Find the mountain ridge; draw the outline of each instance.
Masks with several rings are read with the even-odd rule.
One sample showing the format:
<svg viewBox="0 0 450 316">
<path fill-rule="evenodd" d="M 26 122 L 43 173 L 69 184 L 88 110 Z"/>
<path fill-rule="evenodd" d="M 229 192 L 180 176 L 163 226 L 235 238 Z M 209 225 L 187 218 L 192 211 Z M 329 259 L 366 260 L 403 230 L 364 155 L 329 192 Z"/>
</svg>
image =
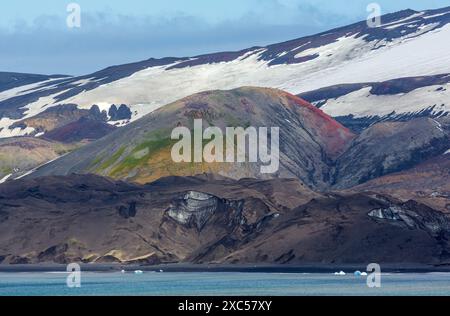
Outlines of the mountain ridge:
<svg viewBox="0 0 450 316">
<path fill-rule="evenodd" d="M 217 89 L 224 90 L 250 85 L 277 88 L 296 94 L 337 84 L 382 81 L 411 76 L 433 75 L 450 71 L 445 39 L 450 33 L 450 7 L 435 10 L 417 11 L 406 10 L 382 16 L 382 25 L 376 28 L 368 28 L 365 21 L 355 23 L 318 34 L 266 46 L 249 48 L 234 52 L 222 52 L 191 57 L 151 59 L 129 64 L 109 67 L 92 74 L 76 77 L 42 81 L 24 89 L 19 88 L 0 92 L 1 127 L 5 136 L 12 134 L 11 126 L 18 121 L 38 113 L 46 108 L 65 103 L 72 103 L 83 109 L 89 109 L 96 103 L 102 111 L 108 111 L 113 104 L 126 104 L 132 113 L 131 122 L 160 107 L 197 92 Z M 14 130 L 14 136 L 34 135 L 36 131 L 30 129 Z M 424 54 L 417 54 L 419 47 L 428 47 Z"/>
<path fill-rule="evenodd" d="M 196 94 L 163 107 L 93 143 L 34 171 L 27 177 L 92 173 L 119 179 L 144 183 L 166 176 L 192 176 L 203 173 L 214 173 L 236 179 L 248 177 L 255 178 L 298 178 L 313 189 L 320 191 L 349 188 L 385 175 L 411 168 L 428 159 L 439 155 L 450 149 L 450 130 L 446 121 L 429 118 L 419 118 L 404 122 L 382 122 L 374 125 L 357 135 L 306 101 L 281 90 L 265 88 L 244 87 L 239 89 L 209 91 Z M 194 119 L 203 119 L 204 127 L 213 126 L 224 129 L 231 126 L 280 127 L 280 171 L 270 175 L 264 175 L 259 172 L 260 163 L 205 163 L 189 164 L 172 162 L 171 147 L 176 143 L 170 139 L 171 129 L 182 126 L 192 129 Z"/>
<path fill-rule="evenodd" d="M 322 187 L 329 177 L 326 162 L 334 159 L 345 150 L 350 141 L 355 137 L 349 130 L 308 103 L 295 96 L 280 90 L 265 88 L 246 87 L 227 91 L 220 90 L 203 92 L 182 99 L 166 106 L 130 124 L 115 131 L 107 136 L 31 173 L 30 177 L 48 175 L 78 173 L 95 173 L 121 179 L 145 183 L 163 176 L 176 175 L 195 175 L 201 173 L 219 173 L 232 178 L 255 177 L 262 177 L 259 171 L 259 163 L 245 163 L 179 164 L 171 163 L 171 146 L 175 143 L 170 140 L 171 130 L 178 126 L 186 126 L 192 128 L 194 119 L 202 118 L 205 126 L 210 125 L 222 128 L 229 127 L 280 127 L 280 170 L 274 175 L 285 177 L 294 177 L 299 178 L 311 185 Z"/>
</svg>

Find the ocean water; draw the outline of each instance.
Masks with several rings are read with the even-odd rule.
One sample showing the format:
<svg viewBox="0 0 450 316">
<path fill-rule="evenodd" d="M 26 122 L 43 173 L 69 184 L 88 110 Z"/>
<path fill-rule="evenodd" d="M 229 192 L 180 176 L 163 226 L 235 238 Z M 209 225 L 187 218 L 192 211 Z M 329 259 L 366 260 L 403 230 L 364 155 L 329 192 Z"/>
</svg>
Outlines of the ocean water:
<svg viewBox="0 0 450 316">
<path fill-rule="evenodd" d="M 332 274 L 309 274 L 291 273 L 287 274 L 273 273 L 165 273 L 147 272 L 142 274 L 126 273 L 94 273 L 86 272 L 81 274 L 81 288 L 67 288 L 66 280 L 68 273 L 0 273 L 0 296 L 77 296 L 83 295 L 91 296 L 104 295 L 129 296 L 136 295 L 163 296 L 167 295 L 178 296 L 208 296 L 212 295 L 235 296 L 327 295 L 355 295 L 359 296 L 398 295 L 450 295 L 450 273 L 394 274 L 383 274 L 381 280 L 381 288 L 369 288 L 366 284 L 366 277 L 362 276 L 358 277 L 351 274 L 344 276 L 336 276 Z"/>
</svg>

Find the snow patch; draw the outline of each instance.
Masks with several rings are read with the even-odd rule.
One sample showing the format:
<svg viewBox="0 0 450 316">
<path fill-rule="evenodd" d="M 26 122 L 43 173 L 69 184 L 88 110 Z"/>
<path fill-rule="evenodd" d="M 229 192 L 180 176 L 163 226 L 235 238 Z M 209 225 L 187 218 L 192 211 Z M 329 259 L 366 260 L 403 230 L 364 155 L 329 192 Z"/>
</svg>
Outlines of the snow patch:
<svg viewBox="0 0 450 316">
<path fill-rule="evenodd" d="M 441 124 L 437 121 L 434 119 L 432 119 L 434 123 L 435 123 L 438 130 L 442 132 L 444 132 L 444 131 Z"/>
<path fill-rule="evenodd" d="M 89 78 L 87 79 L 82 79 L 71 83 L 71 84 L 79 86 L 82 86 L 91 82 L 96 78 Z"/>
<path fill-rule="evenodd" d="M 7 175 L 1 179 L 0 180 L 0 184 L 2 184 L 6 182 L 12 175 L 13 174 L 9 174 Z"/>
<path fill-rule="evenodd" d="M 9 118 L 3 118 L 1 119 L 0 120 L 0 138 L 5 138 L 21 136 L 26 136 L 31 134 L 35 131 L 34 128 L 28 127 L 24 129 L 19 128 L 19 127 L 12 129 L 9 127 L 20 120 L 13 120 Z"/>
<path fill-rule="evenodd" d="M 57 79 L 52 79 L 48 80 L 42 81 L 35 83 L 21 86 L 0 92 L 0 102 L 8 99 L 26 94 L 39 89 L 43 87 L 45 85 Z"/>
<path fill-rule="evenodd" d="M 416 113 L 429 108 L 434 107 L 433 113 L 446 112 L 450 112 L 450 84 L 446 84 L 446 89 L 435 91 L 443 86 L 431 86 L 419 88 L 408 93 L 392 95 L 372 95 L 370 92 L 373 87 L 366 87 L 335 99 L 329 99 L 320 107 L 324 112 L 334 117 L 352 115 L 357 118 L 365 117 L 378 116 L 382 117 L 389 115 L 393 112 L 397 114 Z"/>
<path fill-rule="evenodd" d="M 427 19 L 433 18 L 446 15 L 450 13 L 450 11 L 447 11 L 447 12 L 436 14 L 428 16 L 425 16 L 422 18 Z"/>
<path fill-rule="evenodd" d="M 399 20 L 384 24 L 379 25 L 378 27 L 381 28 L 386 28 L 386 26 L 394 25 L 402 22 L 409 21 L 418 17 L 424 16 L 425 12 L 417 12 L 419 13 L 415 13 L 405 18 Z M 410 22 L 406 23 L 403 24 L 405 24 L 412 23 Z"/>
</svg>

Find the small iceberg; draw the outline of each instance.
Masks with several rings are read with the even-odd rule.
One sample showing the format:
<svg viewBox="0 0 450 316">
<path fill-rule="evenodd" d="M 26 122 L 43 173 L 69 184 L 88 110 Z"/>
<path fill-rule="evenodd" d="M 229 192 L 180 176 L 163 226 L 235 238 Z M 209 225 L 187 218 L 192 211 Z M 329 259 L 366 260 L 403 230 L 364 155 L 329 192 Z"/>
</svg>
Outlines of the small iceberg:
<svg viewBox="0 0 450 316">
<path fill-rule="evenodd" d="M 355 271 L 354 274 L 357 278 L 358 277 L 362 276 L 362 272 L 360 271 Z"/>
<path fill-rule="evenodd" d="M 362 271 L 361 276 L 368 276 L 367 272 L 363 272 Z"/>
<path fill-rule="evenodd" d="M 137 274 L 143 274 L 143 271 L 141 270 L 135 270 L 134 273 Z"/>
<path fill-rule="evenodd" d="M 341 272 L 335 272 L 334 275 L 340 276 L 344 276 L 347 274 L 343 271 L 339 271 Z"/>
<path fill-rule="evenodd" d="M 122 275 L 123 274 L 127 272 L 125 270 L 121 270 Z"/>
<path fill-rule="evenodd" d="M 161 273 L 165 272 L 163 270 L 159 270 L 160 274 Z"/>
</svg>

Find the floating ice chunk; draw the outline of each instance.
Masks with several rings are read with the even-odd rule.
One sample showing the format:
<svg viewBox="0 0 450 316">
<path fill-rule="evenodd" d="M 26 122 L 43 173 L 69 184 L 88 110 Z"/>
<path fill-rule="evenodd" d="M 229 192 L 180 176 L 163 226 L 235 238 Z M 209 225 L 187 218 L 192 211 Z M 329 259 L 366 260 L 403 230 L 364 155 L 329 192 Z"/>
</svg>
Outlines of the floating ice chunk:
<svg viewBox="0 0 450 316">
<path fill-rule="evenodd" d="M 133 272 L 136 274 L 143 274 L 143 271 L 141 270 L 137 270 Z"/>
<path fill-rule="evenodd" d="M 358 277 L 362 275 L 361 271 L 356 271 L 355 270 L 354 275 Z"/>
<path fill-rule="evenodd" d="M 343 271 L 339 271 L 341 272 L 335 272 L 334 275 L 343 276 L 344 276 L 347 274 Z"/>
</svg>

